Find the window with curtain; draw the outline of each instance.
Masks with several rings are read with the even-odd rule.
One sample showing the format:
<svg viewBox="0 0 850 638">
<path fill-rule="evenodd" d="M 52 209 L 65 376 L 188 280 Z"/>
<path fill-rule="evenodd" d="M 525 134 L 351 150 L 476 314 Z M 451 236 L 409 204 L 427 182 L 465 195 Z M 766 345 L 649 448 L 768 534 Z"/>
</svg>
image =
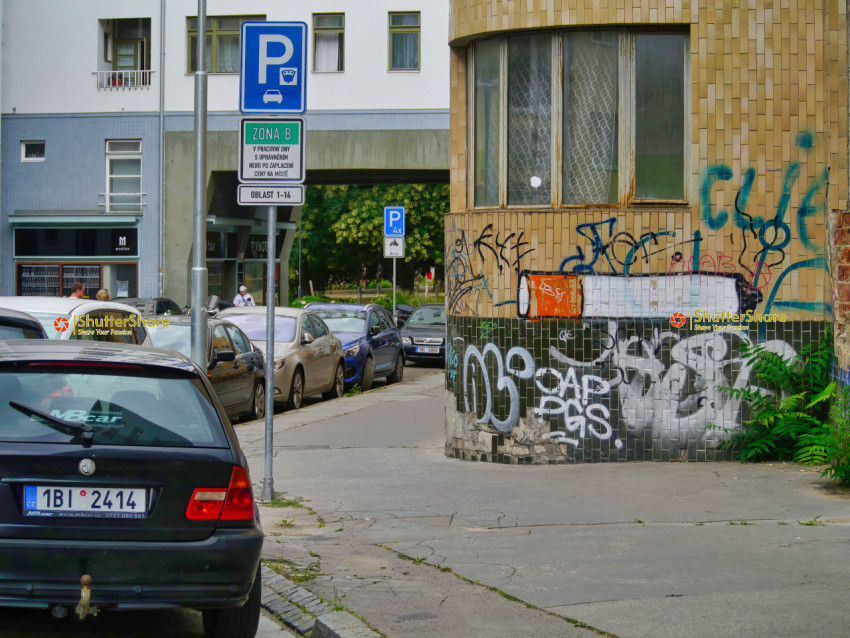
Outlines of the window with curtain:
<svg viewBox="0 0 850 638">
<path fill-rule="evenodd" d="M 140 212 L 142 204 L 141 171 L 142 150 L 140 140 L 106 140 L 107 179 L 106 206 L 107 212 Z"/>
<path fill-rule="evenodd" d="M 313 62 L 313 72 L 342 72 L 344 68 L 344 14 L 313 14 L 314 49 Z"/>
<path fill-rule="evenodd" d="M 470 52 L 470 170 L 473 206 L 600 206 L 661 201 L 687 204 L 685 137 L 687 118 L 688 41 L 686 33 L 638 33 L 627 30 L 575 30 L 503 36 L 475 42 Z"/>
<path fill-rule="evenodd" d="M 212 73 L 238 73 L 240 69 L 240 33 L 242 23 L 248 21 L 265 21 L 265 15 L 256 15 L 252 16 L 207 16 L 205 33 L 206 37 L 205 45 L 206 71 Z M 198 22 L 197 17 L 188 17 L 187 22 L 187 40 L 189 48 L 187 57 L 189 73 L 197 71 L 197 50 Z"/>
<path fill-rule="evenodd" d="M 395 13 L 391 12 L 389 16 L 389 67 L 391 71 L 398 70 L 404 71 L 419 70 L 420 66 L 420 12 Z"/>
<path fill-rule="evenodd" d="M 527 36 L 515 36 L 508 39 L 507 87 L 508 165 L 508 205 L 543 205 L 551 202 L 551 169 L 552 67 L 551 38 L 548 34 Z"/>
</svg>

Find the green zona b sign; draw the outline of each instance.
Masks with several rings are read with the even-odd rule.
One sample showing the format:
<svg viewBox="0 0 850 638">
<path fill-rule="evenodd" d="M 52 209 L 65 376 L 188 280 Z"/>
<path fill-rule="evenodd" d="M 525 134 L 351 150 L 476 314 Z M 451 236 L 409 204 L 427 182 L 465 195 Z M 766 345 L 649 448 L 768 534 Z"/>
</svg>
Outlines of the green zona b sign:
<svg viewBox="0 0 850 638">
<path fill-rule="evenodd" d="M 305 179 L 304 146 L 304 122 L 302 118 L 280 118 L 270 119 L 242 118 L 240 125 L 239 170 L 238 178 L 240 182 L 262 183 L 303 183 Z"/>
</svg>

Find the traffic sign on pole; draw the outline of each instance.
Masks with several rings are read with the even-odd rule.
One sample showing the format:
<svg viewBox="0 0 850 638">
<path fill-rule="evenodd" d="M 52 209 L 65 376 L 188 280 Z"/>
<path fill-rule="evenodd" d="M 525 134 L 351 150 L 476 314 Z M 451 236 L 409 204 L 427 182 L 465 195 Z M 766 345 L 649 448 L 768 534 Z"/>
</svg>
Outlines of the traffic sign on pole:
<svg viewBox="0 0 850 638">
<path fill-rule="evenodd" d="M 385 236 L 384 241 L 384 258 L 405 258 L 405 240 L 404 236 Z"/>
<path fill-rule="evenodd" d="M 240 106 L 241 113 L 290 114 L 303 114 L 306 110 L 306 88 L 307 24 L 302 22 L 243 22 L 241 30 Z"/>
<path fill-rule="evenodd" d="M 299 206 L 304 204 L 304 189 L 301 185 L 293 186 L 282 184 L 239 184 L 237 188 L 237 204 L 242 205 L 278 205 Z"/>
<path fill-rule="evenodd" d="M 239 182 L 294 183 L 303 183 L 305 179 L 304 146 L 304 123 L 302 118 L 280 118 L 270 119 L 242 118 L 240 125 L 240 136 L 238 178 Z"/>
<path fill-rule="evenodd" d="M 384 222 L 384 235 L 396 237 L 405 235 L 405 208 L 400 206 L 388 206 L 384 208 L 385 217 Z"/>
</svg>

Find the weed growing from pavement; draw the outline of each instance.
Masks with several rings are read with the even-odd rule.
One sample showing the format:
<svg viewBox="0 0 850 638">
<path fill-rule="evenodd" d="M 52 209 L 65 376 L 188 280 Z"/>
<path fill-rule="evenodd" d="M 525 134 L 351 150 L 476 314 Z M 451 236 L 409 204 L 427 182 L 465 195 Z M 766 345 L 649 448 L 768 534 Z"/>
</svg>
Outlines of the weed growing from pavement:
<svg viewBox="0 0 850 638">
<path fill-rule="evenodd" d="M 277 573 L 296 583 L 301 583 L 310 581 L 316 578 L 320 573 L 320 563 L 318 560 L 310 563 L 305 567 L 300 566 L 293 562 L 286 559 L 272 559 L 264 561 L 265 564 Z"/>
<path fill-rule="evenodd" d="M 805 526 L 822 526 L 825 524 L 819 521 L 821 515 L 816 515 L 812 520 L 806 521 L 797 521 L 800 525 Z"/>
<path fill-rule="evenodd" d="M 355 384 L 348 389 L 345 394 L 346 397 L 350 397 L 359 395 L 363 393 L 363 391 L 359 385 Z"/>
<path fill-rule="evenodd" d="M 755 524 L 747 521 L 734 522 L 736 521 L 729 521 L 730 526 L 731 525 L 737 525 L 746 526 L 753 525 Z"/>
</svg>

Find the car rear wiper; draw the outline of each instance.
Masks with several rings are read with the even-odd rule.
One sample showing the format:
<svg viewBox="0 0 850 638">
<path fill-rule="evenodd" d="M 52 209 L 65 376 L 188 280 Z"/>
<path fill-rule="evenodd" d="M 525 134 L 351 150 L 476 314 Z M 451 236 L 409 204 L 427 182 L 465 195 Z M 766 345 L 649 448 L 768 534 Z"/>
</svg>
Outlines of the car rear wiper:
<svg viewBox="0 0 850 638">
<path fill-rule="evenodd" d="M 12 400 L 8 404 L 15 409 L 31 417 L 36 416 L 43 420 L 47 426 L 62 433 L 74 436 L 82 434 L 82 442 L 84 447 L 90 447 L 93 440 L 93 429 L 91 425 L 87 423 L 80 423 L 67 421 L 43 411 Z"/>
</svg>

